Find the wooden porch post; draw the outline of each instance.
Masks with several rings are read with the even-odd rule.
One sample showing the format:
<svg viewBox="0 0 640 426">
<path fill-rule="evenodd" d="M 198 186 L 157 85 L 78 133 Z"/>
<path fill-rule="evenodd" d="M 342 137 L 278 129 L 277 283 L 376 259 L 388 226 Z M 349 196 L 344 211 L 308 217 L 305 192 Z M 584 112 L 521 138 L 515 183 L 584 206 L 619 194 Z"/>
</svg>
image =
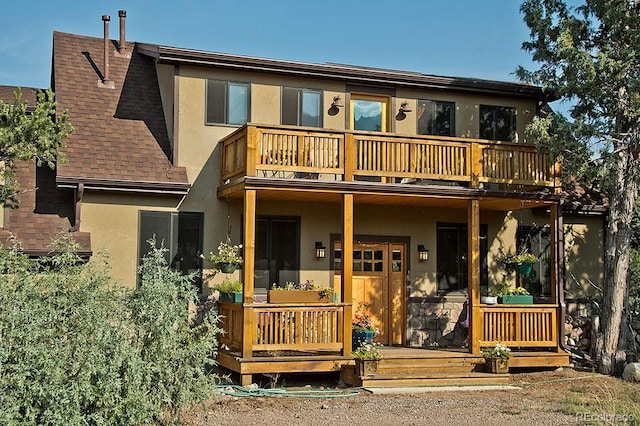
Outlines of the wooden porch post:
<svg viewBox="0 0 640 426">
<path fill-rule="evenodd" d="M 244 212 L 243 269 L 244 278 L 243 281 L 243 308 L 242 357 L 252 357 L 252 352 L 253 336 L 255 331 L 253 301 L 254 297 L 254 278 L 255 256 L 255 232 L 256 210 L 256 190 L 246 190 L 244 201 Z M 243 385 L 251 383 L 251 375 L 241 375 L 241 380 Z"/>
<path fill-rule="evenodd" d="M 560 260 L 563 256 L 559 251 L 558 241 L 559 237 L 558 233 L 559 229 L 558 225 L 559 221 L 558 210 L 558 205 L 555 203 L 550 206 L 550 255 L 551 275 L 550 279 L 551 297 L 554 304 L 558 304 L 559 300 L 558 296 L 561 289 L 558 288 L 559 279 L 558 281 L 559 265 Z"/>
<path fill-rule="evenodd" d="M 351 327 L 353 297 L 352 292 L 353 264 L 353 194 L 343 194 L 342 229 L 342 253 L 341 290 L 344 306 L 343 337 L 343 355 L 346 356 L 350 355 L 352 351 L 352 334 Z"/>
<path fill-rule="evenodd" d="M 480 240 L 480 213 L 479 200 L 475 199 L 468 200 L 468 216 L 467 220 L 468 236 L 468 302 L 470 318 L 469 335 L 469 344 L 470 352 L 474 354 L 480 353 L 479 341 L 482 337 L 482 314 L 480 310 Z"/>
</svg>

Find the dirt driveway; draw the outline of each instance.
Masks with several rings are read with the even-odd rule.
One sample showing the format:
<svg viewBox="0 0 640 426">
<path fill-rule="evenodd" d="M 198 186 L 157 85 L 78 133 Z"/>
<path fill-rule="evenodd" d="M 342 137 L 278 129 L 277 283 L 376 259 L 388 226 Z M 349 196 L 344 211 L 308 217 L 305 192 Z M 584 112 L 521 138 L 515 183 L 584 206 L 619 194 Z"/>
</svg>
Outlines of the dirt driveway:
<svg viewBox="0 0 640 426">
<path fill-rule="evenodd" d="M 567 369 L 550 372 L 512 374 L 510 381 L 517 389 L 500 390 L 413 392 L 387 395 L 369 393 L 365 390 L 337 388 L 336 383 L 320 383 L 316 381 L 306 388 L 297 383 L 282 387 L 283 391 L 296 397 L 278 396 L 239 396 L 225 395 L 211 399 L 202 406 L 194 407 L 183 416 L 183 424 L 188 425 L 379 425 L 552 425 L 583 424 L 640 424 L 640 384 L 630 384 L 614 378 Z M 324 389 L 334 391 L 331 398 L 320 397 L 314 393 Z"/>
</svg>

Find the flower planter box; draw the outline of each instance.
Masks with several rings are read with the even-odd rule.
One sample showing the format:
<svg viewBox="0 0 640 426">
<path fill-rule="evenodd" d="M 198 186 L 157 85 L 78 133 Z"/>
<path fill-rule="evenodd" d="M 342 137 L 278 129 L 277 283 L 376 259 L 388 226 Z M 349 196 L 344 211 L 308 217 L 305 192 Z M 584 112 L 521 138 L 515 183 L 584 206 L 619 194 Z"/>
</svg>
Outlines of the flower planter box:
<svg viewBox="0 0 640 426">
<path fill-rule="evenodd" d="M 356 375 L 361 376 L 373 376 L 377 375 L 378 371 L 379 364 L 379 360 L 373 360 L 355 359 Z"/>
<path fill-rule="evenodd" d="M 500 358 L 485 358 L 485 367 L 487 372 L 495 374 L 503 374 L 508 373 L 509 369 L 509 360 Z"/>
<path fill-rule="evenodd" d="M 219 301 L 221 302 L 234 303 L 242 303 L 243 299 L 243 292 L 223 293 L 221 292 L 219 296 Z"/>
<path fill-rule="evenodd" d="M 372 343 L 375 336 L 375 331 L 352 331 L 352 346 L 353 350 L 357 349 L 365 343 Z"/>
<path fill-rule="evenodd" d="M 329 303 L 333 302 L 333 292 L 323 297 L 322 292 L 315 290 L 269 290 L 267 297 L 268 303 Z"/>
<path fill-rule="evenodd" d="M 505 304 L 532 304 L 533 302 L 533 296 L 531 295 L 506 295 L 502 296 L 502 303 Z"/>
</svg>

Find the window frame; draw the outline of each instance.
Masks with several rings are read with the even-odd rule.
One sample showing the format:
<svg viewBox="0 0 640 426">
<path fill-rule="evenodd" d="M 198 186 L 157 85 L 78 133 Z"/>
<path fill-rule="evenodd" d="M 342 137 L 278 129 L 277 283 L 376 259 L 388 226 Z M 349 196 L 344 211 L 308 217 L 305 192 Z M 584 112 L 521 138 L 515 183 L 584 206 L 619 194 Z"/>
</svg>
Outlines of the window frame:
<svg viewBox="0 0 640 426">
<path fill-rule="evenodd" d="M 239 127 L 251 122 L 251 83 L 247 82 L 215 79 L 207 78 L 205 90 L 205 125 L 221 125 Z M 245 100 L 246 104 L 246 109 L 245 113 L 246 119 L 244 122 L 229 122 L 230 94 L 230 87 L 232 86 L 245 87 L 247 91 Z M 210 100 L 211 93 L 210 84 L 213 83 L 224 83 L 224 95 L 222 100 Z M 223 117 L 221 121 L 215 119 L 210 121 L 210 109 L 213 102 L 222 102 L 222 109 Z"/>
<path fill-rule="evenodd" d="M 515 142 L 517 131 L 517 108 L 510 106 L 496 105 L 480 104 L 479 109 L 479 138 L 495 141 Z M 499 130 L 496 125 L 497 121 L 497 112 L 506 112 L 510 111 L 510 134 L 508 139 L 498 139 Z M 483 132 L 490 126 L 482 126 L 485 121 L 484 117 L 487 113 L 491 113 L 492 117 L 491 124 L 491 137 L 489 137 Z"/>
<path fill-rule="evenodd" d="M 441 288 L 441 274 L 443 274 L 440 269 L 441 256 L 445 256 L 440 249 L 439 243 L 444 243 L 444 239 L 440 236 L 440 229 L 443 228 L 455 229 L 458 234 L 458 242 L 462 242 L 466 243 L 468 240 L 468 223 L 436 222 L 436 236 L 437 240 L 436 247 L 437 254 L 436 269 L 436 282 L 437 294 L 443 295 L 452 294 L 467 294 L 469 284 L 467 251 L 462 254 L 458 245 L 457 252 L 458 262 L 464 262 L 463 266 L 458 266 L 458 272 L 465 281 L 463 286 L 459 282 L 456 289 Z M 484 288 L 488 286 L 488 224 L 480 224 L 480 286 Z M 458 257 L 461 253 L 462 258 Z"/>
<path fill-rule="evenodd" d="M 287 86 L 281 86 L 281 99 L 280 122 L 283 125 L 302 126 L 307 127 L 322 128 L 324 119 L 323 115 L 324 105 L 324 91 L 321 89 L 316 89 Z M 316 94 L 318 97 L 318 121 L 317 125 L 303 124 L 304 112 L 304 100 L 305 94 Z M 285 123 L 285 91 L 287 90 L 295 91 L 297 95 L 296 104 L 296 123 Z"/>
<path fill-rule="evenodd" d="M 168 228 L 168 244 L 165 240 L 164 246 L 167 250 L 165 257 L 166 262 L 173 270 L 180 271 L 176 266 L 176 260 L 178 252 L 180 248 L 180 218 L 197 218 L 198 222 L 198 246 L 195 253 L 196 267 L 196 275 L 194 282 L 199 292 L 202 293 L 203 287 L 203 261 L 200 256 L 203 252 L 204 230 L 204 212 L 185 212 L 167 211 L 139 210 L 138 215 L 138 248 L 137 252 L 138 266 L 142 263 L 143 256 L 148 253 L 150 249 L 142 250 L 142 248 L 147 246 L 146 240 L 143 241 L 143 217 L 155 217 L 167 220 Z M 161 247 L 161 241 L 156 241 L 156 247 Z M 137 275 L 138 285 L 140 285 L 140 274 Z"/>
<path fill-rule="evenodd" d="M 351 92 L 349 100 L 350 113 L 349 120 L 350 130 L 361 131 L 374 131 L 384 133 L 392 132 L 391 126 L 393 122 L 391 118 L 391 107 L 392 97 L 388 95 L 380 94 L 361 93 Z M 381 130 L 359 130 L 355 129 L 356 120 L 355 117 L 355 102 L 359 101 L 378 102 L 381 104 Z"/>
<path fill-rule="evenodd" d="M 421 102 L 433 104 L 433 109 L 428 113 L 436 115 L 438 106 L 442 105 L 446 105 L 450 107 L 451 111 L 449 115 L 449 134 L 439 134 L 435 132 L 433 123 L 431 124 L 431 128 L 425 132 L 421 132 L 420 125 L 421 121 L 421 117 L 417 111 L 416 120 L 416 134 L 421 135 L 442 136 L 455 137 L 456 133 L 456 124 L 455 119 L 456 113 L 455 109 L 456 107 L 456 103 L 452 101 L 446 101 L 430 99 L 423 99 L 421 98 L 417 100 L 418 111 L 422 103 Z M 427 113 L 426 109 L 423 114 Z"/>
</svg>

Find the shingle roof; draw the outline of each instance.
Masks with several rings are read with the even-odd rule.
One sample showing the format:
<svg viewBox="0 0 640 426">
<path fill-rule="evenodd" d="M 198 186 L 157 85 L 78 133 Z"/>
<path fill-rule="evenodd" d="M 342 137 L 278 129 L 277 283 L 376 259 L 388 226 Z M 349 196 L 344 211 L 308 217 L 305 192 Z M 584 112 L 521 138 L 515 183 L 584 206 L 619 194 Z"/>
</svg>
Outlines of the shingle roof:
<svg viewBox="0 0 640 426">
<path fill-rule="evenodd" d="M 57 180 L 59 184 L 92 182 L 99 186 L 140 187 L 172 190 L 186 192 L 189 186 L 185 168 L 171 165 L 171 149 L 162 107 L 154 61 L 147 56 L 139 54 L 134 46 L 131 58 L 118 57 L 114 55 L 115 46 L 110 52 L 110 78 L 115 84 L 115 89 L 98 88 L 98 82 L 103 68 L 103 52 L 104 44 L 103 39 L 55 32 L 53 51 L 53 83 L 59 110 L 68 110 L 70 120 L 76 131 L 66 140 L 65 153 L 69 162 L 58 167 Z"/>
<path fill-rule="evenodd" d="M 14 86 L 10 86 L 0 85 L 0 100 L 7 104 L 13 104 L 15 100 L 14 93 L 18 87 Z M 22 100 L 27 102 L 28 108 L 34 108 L 37 100 L 37 93 L 38 89 L 25 87 L 21 87 L 22 95 Z"/>
</svg>

